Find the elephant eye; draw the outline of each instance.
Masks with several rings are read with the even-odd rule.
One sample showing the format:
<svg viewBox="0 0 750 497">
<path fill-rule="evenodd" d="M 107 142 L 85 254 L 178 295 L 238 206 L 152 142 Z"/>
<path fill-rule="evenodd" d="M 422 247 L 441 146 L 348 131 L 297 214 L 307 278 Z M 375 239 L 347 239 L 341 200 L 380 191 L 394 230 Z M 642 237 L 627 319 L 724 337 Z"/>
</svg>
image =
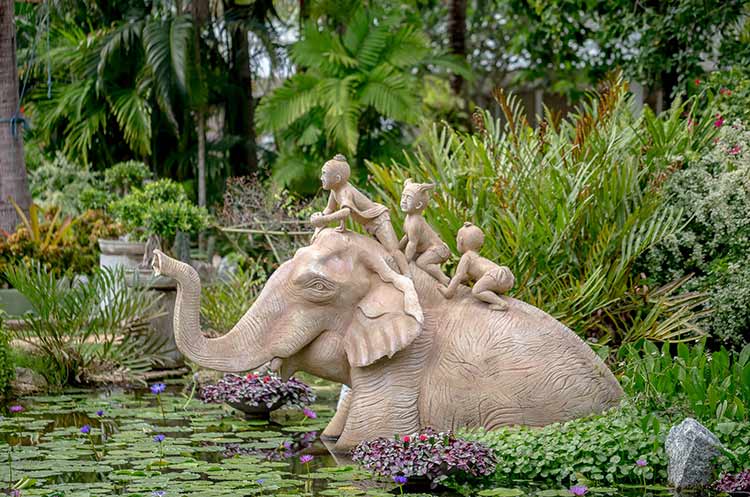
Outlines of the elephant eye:
<svg viewBox="0 0 750 497">
<path fill-rule="evenodd" d="M 320 277 L 315 277 L 308 280 L 302 285 L 309 300 L 318 301 L 324 300 L 332 296 L 335 292 L 336 288 L 333 283 Z"/>
</svg>

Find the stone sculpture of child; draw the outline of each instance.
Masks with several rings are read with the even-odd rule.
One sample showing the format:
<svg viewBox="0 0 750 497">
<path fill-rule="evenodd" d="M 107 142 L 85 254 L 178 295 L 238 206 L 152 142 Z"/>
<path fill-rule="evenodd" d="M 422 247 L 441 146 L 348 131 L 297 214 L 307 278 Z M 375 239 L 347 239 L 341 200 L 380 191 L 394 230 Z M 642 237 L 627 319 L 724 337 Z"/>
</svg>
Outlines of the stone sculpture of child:
<svg viewBox="0 0 750 497">
<path fill-rule="evenodd" d="M 350 167 L 343 155 L 338 154 L 325 163 L 322 169 L 321 180 L 323 189 L 331 191 L 327 206 L 323 212 L 316 212 L 311 216 L 310 221 L 317 229 L 315 234 L 328 223 L 339 221 L 338 231 L 345 231 L 346 219 L 350 218 L 364 227 L 367 232 L 375 237 L 393 257 L 402 275 L 409 275 L 408 264 L 404 255 L 399 249 L 399 241 L 391 224 L 388 208 L 369 199 L 348 182 L 350 175 Z"/>
<path fill-rule="evenodd" d="M 491 309 L 503 311 L 507 309 L 507 304 L 499 295 L 508 291 L 513 287 L 515 280 L 514 276 L 509 268 L 505 266 L 500 266 L 489 260 L 480 256 L 478 252 L 484 241 L 484 234 L 480 229 L 467 221 L 457 233 L 457 248 L 462 255 L 455 274 L 447 287 L 438 287 L 445 297 L 450 299 L 454 296 L 459 284 L 468 280 L 475 282 L 472 288 L 472 295 L 476 298 L 489 304 Z"/>
<path fill-rule="evenodd" d="M 403 188 L 400 206 L 406 217 L 404 225 L 405 234 L 400 243 L 400 247 L 404 252 L 408 262 L 415 261 L 416 265 L 432 276 L 442 284 L 447 285 L 450 280 L 441 270 L 440 265 L 450 257 L 450 249 L 426 221 L 422 214 L 428 204 L 430 192 L 435 185 L 431 183 L 415 183 L 407 179 Z"/>
</svg>

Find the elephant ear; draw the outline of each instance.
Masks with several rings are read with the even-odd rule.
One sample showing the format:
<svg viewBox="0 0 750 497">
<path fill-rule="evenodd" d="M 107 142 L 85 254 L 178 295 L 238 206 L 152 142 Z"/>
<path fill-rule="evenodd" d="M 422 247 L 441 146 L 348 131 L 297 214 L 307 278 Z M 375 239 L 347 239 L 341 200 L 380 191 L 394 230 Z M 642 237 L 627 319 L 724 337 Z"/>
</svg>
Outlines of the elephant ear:
<svg viewBox="0 0 750 497">
<path fill-rule="evenodd" d="M 382 257 L 368 254 L 364 256 L 364 263 L 379 277 L 374 279 L 369 291 L 358 304 L 351 323 L 346 334 L 344 346 L 350 364 L 354 367 L 362 367 L 367 366 L 386 356 L 390 358 L 397 352 L 412 343 L 421 332 L 424 320 L 422 311 L 412 280 L 395 272 L 388 265 Z"/>
</svg>

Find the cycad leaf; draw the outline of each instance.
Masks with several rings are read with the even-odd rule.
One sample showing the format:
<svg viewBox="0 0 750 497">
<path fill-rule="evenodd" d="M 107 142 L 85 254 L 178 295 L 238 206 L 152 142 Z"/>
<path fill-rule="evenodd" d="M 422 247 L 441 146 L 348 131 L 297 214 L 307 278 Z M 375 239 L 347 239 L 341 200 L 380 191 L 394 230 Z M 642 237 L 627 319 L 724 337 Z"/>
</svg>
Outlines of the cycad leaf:
<svg viewBox="0 0 750 497">
<path fill-rule="evenodd" d="M 429 41 L 425 35 L 413 26 L 409 26 L 399 30 L 397 34 L 390 39 L 384 58 L 390 64 L 395 67 L 403 68 L 413 66 L 419 64 L 429 54 Z"/>
<path fill-rule="evenodd" d="M 338 147 L 343 148 L 347 154 L 354 155 L 356 152 L 359 135 L 358 128 L 360 109 L 355 105 L 350 105 L 350 107 L 339 113 L 327 112 L 324 118 L 324 122 L 327 133 L 337 143 Z"/>
</svg>

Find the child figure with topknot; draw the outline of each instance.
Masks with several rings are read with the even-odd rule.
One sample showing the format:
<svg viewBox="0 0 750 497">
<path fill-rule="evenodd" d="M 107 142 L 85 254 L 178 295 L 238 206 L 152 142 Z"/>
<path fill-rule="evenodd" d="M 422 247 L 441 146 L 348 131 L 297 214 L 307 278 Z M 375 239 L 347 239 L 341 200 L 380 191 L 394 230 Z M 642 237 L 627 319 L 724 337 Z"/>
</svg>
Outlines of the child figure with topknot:
<svg viewBox="0 0 750 497">
<path fill-rule="evenodd" d="M 484 241 L 484 235 L 481 229 L 469 222 L 465 222 L 462 228 L 457 233 L 457 248 L 462 255 L 454 275 L 447 287 L 438 287 L 445 297 L 449 299 L 453 298 L 459 284 L 469 280 L 475 282 L 472 288 L 472 295 L 479 300 L 488 303 L 491 310 L 505 311 L 508 307 L 507 303 L 499 296 L 508 291 L 513 287 L 515 280 L 514 276 L 508 267 L 499 265 L 479 255 L 479 251 Z"/>
<path fill-rule="evenodd" d="M 322 212 L 316 212 L 311 216 L 310 221 L 316 228 L 313 239 L 318 231 L 331 222 L 340 222 L 337 231 L 342 232 L 346 230 L 346 220 L 350 218 L 363 226 L 366 231 L 377 239 L 395 260 L 401 274 L 410 276 L 408 264 L 404 255 L 399 249 L 399 241 L 391 224 L 389 212 L 387 207 L 371 200 L 349 183 L 350 167 L 343 155 L 337 154 L 322 167 L 321 182 L 324 190 L 329 190 L 330 194 L 327 206 Z"/>
<path fill-rule="evenodd" d="M 447 285 L 450 280 L 442 271 L 440 265 L 448 259 L 451 255 L 449 247 L 441 240 L 439 236 L 424 218 L 423 213 L 429 201 L 430 193 L 435 185 L 431 183 L 416 183 L 407 178 L 402 193 L 400 207 L 406 215 L 404 226 L 405 235 L 400 242 L 400 248 L 404 250 L 407 262 L 415 261 L 416 265 L 429 274 L 443 285 Z"/>
</svg>

